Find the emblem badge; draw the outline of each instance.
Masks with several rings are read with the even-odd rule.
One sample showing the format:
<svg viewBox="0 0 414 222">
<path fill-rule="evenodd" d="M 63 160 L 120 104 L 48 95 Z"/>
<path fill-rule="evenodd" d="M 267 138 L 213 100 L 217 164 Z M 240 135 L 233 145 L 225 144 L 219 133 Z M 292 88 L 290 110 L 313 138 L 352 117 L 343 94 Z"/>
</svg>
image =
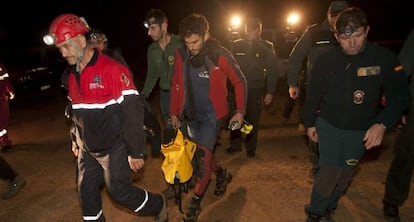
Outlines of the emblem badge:
<svg viewBox="0 0 414 222">
<path fill-rule="evenodd" d="M 125 73 L 122 73 L 121 78 L 122 78 L 121 81 L 126 85 L 124 86 L 129 86 L 130 82 L 130 80 L 126 75 Z"/>
<path fill-rule="evenodd" d="M 101 76 L 98 74 L 94 76 L 93 81 L 94 82 L 89 83 L 89 89 L 102 89 L 105 87 L 102 84 L 102 76 Z"/>
<path fill-rule="evenodd" d="M 169 65 L 174 65 L 175 57 L 173 56 L 168 56 L 168 59 L 167 57 Z"/>
<path fill-rule="evenodd" d="M 357 90 L 353 92 L 353 102 L 356 104 L 362 104 L 364 99 L 365 93 L 361 90 Z"/>
<path fill-rule="evenodd" d="M 97 74 L 94 78 L 94 83 L 99 84 L 103 83 L 102 82 L 102 77 L 98 75 Z"/>
</svg>

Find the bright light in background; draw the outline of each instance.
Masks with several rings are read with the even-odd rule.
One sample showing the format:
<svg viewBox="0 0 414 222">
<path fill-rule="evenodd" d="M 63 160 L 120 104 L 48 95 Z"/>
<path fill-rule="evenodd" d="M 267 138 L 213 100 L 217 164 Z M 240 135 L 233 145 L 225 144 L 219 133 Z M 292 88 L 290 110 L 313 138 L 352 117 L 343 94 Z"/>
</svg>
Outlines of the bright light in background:
<svg viewBox="0 0 414 222">
<path fill-rule="evenodd" d="M 229 19 L 228 32 L 229 30 L 230 39 L 233 40 L 241 38 L 241 36 L 243 32 L 242 28 L 243 26 L 243 21 L 242 16 L 241 16 L 238 14 L 233 14 Z"/>
<path fill-rule="evenodd" d="M 235 15 L 233 16 L 232 16 L 230 21 L 231 27 L 240 27 L 242 23 L 242 20 L 240 16 L 239 15 Z"/>
<path fill-rule="evenodd" d="M 294 12 L 293 12 L 288 15 L 286 20 L 289 26 L 294 26 L 298 24 L 300 20 L 300 17 L 298 13 Z"/>
</svg>

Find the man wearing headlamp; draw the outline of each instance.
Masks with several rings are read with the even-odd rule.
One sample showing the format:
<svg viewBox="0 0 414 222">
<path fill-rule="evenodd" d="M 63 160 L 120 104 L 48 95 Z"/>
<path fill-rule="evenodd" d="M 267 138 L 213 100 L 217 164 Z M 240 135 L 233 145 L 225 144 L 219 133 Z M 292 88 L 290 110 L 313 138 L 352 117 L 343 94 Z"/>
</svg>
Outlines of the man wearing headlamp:
<svg viewBox="0 0 414 222">
<path fill-rule="evenodd" d="M 68 97 L 71 101 L 72 119 L 74 125 L 73 130 L 78 148 L 73 151 L 77 158 L 78 176 L 78 188 L 82 210 L 83 221 L 97 221 L 102 222 L 106 220 L 102 208 L 101 185 L 105 184 L 110 195 L 117 203 L 137 214 L 155 216 L 155 221 L 164 222 L 168 220 L 165 197 L 161 194 L 152 193 L 133 185 L 131 179 L 131 171 L 137 172 L 144 167 L 143 111 L 142 103 L 129 70 L 126 66 L 103 54 L 88 42 L 85 35 L 89 30 L 87 23 L 75 14 L 62 14 L 53 20 L 49 28 L 49 34 L 44 39 L 46 44 L 54 44 L 69 64 L 68 89 Z"/>
<path fill-rule="evenodd" d="M 168 19 L 165 13 L 159 9 L 150 9 L 145 16 L 145 21 L 142 23 L 147 30 L 148 37 L 149 35 L 154 42 L 147 48 L 147 70 L 145 82 L 142 90 L 142 94 L 145 98 L 149 98 L 158 80 L 159 88 L 159 101 L 161 114 L 164 122 L 163 126 L 171 128 L 168 122 L 169 118 L 170 92 L 171 82 L 175 59 L 175 50 L 178 48 L 183 46 L 182 42 L 178 36 L 168 32 Z M 158 134 L 150 139 L 152 150 L 151 148 L 152 157 L 160 157 L 161 135 Z M 167 198 L 174 196 L 173 195 L 172 189 L 167 196 Z"/>
<path fill-rule="evenodd" d="M 408 82 L 396 55 L 392 51 L 368 42 L 367 38 L 369 27 L 365 12 L 355 6 L 345 10 L 339 14 L 335 24 L 335 36 L 338 41 L 339 45 L 318 57 L 311 72 L 303 118 L 308 137 L 314 142 L 318 142 L 320 156 L 319 163 L 320 167 L 315 177 L 310 202 L 306 207 L 307 221 L 319 221 L 323 218 L 327 221 L 331 221 L 332 212 L 337 208 L 339 199 L 345 192 L 349 186 L 357 166 L 366 151 L 381 144 L 386 130 L 394 127 L 408 106 L 409 97 L 408 90 Z M 378 106 L 383 95 L 387 98 L 387 104 L 383 109 L 378 111 Z"/>
</svg>

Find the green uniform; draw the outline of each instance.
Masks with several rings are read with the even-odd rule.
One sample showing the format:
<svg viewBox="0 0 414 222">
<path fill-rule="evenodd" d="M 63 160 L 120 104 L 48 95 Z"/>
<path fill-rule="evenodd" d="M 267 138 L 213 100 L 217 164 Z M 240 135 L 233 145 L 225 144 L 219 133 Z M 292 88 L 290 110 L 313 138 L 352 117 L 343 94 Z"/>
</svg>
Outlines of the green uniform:
<svg viewBox="0 0 414 222">
<path fill-rule="evenodd" d="M 409 195 L 412 175 L 414 167 L 414 92 L 414 85 L 412 81 L 414 70 L 414 61 L 413 57 L 414 49 L 414 28 L 407 38 L 399 54 L 399 58 L 407 75 L 411 78 L 410 88 L 411 100 L 410 109 L 406 115 L 407 123 L 400 132 L 395 145 L 395 150 L 394 157 L 390 166 L 387 176 L 383 201 L 384 203 L 384 214 L 389 210 L 390 206 L 396 207 L 396 209 L 406 201 Z M 392 216 L 392 212 L 390 212 Z"/>
<path fill-rule="evenodd" d="M 289 57 L 289 61 L 287 73 L 287 81 L 289 86 L 294 87 L 296 86 L 300 88 L 299 98 L 294 102 L 299 104 L 299 111 L 300 119 L 302 119 L 303 109 L 303 105 L 306 98 L 307 85 L 310 78 L 309 76 L 316 59 L 321 55 L 334 47 L 338 45 L 327 19 L 325 19 L 322 23 L 309 26 L 304 32 L 294 47 Z M 317 144 L 309 140 L 308 143 L 309 157 L 312 167 L 310 174 L 313 178 L 319 168 L 319 153 Z M 290 113 L 284 113 L 284 118 L 288 117 Z M 295 103 L 287 103 L 287 105 L 293 106 Z M 303 67 L 304 61 L 306 61 L 306 67 Z M 284 108 L 292 110 L 293 108 L 286 107 Z M 304 72 L 301 71 L 305 68 Z"/>
<path fill-rule="evenodd" d="M 253 127 L 252 131 L 246 136 L 246 151 L 248 157 L 254 157 L 257 144 L 258 137 L 259 121 L 261 113 L 263 100 L 263 94 L 274 94 L 278 75 L 278 71 L 277 62 L 272 42 L 260 39 L 252 41 L 250 45 L 246 39 L 238 39 L 233 42 L 233 53 L 239 64 L 243 73 L 246 77 L 248 90 L 246 111 L 245 118 Z M 242 140 L 242 136 L 240 130 L 230 131 L 231 149 L 236 150 L 241 150 Z"/>
<path fill-rule="evenodd" d="M 168 122 L 169 116 L 170 93 L 171 81 L 174 69 L 175 55 L 176 49 L 183 46 L 182 42 L 179 37 L 175 35 L 171 35 L 170 42 L 166 46 L 164 51 L 157 42 L 153 42 L 149 47 L 147 51 L 147 73 L 146 78 L 143 89 L 141 93 L 146 98 L 149 96 L 158 80 L 159 80 L 160 96 L 160 108 L 162 116 L 166 126 L 169 126 Z M 159 155 L 161 144 L 161 135 L 155 135 L 151 140 L 152 154 L 156 156 Z"/>
<path fill-rule="evenodd" d="M 169 91 L 170 91 L 172 75 L 174 70 L 175 55 L 176 49 L 183 46 L 182 42 L 177 35 L 171 35 L 170 42 L 166 46 L 164 51 L 157 42 L 153 42 L 149 47 L 147 53 L 147 73 L 146 78 L 143 89 L 141 94 L 146 97 L 148 97 L 153 89 L 157 81 L 159 80 L 159 87 L 161 91 L 160 98 L 160 105 L 162 114 L 165 122 L 167 121 L 169 116 Z"/>
</svg>

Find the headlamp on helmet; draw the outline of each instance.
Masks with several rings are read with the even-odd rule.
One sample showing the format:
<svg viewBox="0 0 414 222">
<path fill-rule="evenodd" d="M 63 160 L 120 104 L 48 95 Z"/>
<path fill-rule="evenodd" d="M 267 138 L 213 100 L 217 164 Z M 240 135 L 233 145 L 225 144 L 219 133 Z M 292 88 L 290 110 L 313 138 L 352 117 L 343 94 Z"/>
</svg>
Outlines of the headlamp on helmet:
<svg viewBox="0 0 414 222">
<path fill-rule="evenodd" d="M 86 21 L 83 17 L 79 17 L 73 14 L 62 14 L 53 20 L 49 28 L 49 34 L 45 35 L 43 38 L 44 43 L 48 45 L 58 44 L 72 38 L 85 33 L 89 31 L 89 27 Z"/>
<path fill-rule="evenodd" d="M 55 42 L 55 36 L 50 34 L 47 34 L 43 36 L 43 42 L 47 45 L 53 45 Z"/>
</svg>

